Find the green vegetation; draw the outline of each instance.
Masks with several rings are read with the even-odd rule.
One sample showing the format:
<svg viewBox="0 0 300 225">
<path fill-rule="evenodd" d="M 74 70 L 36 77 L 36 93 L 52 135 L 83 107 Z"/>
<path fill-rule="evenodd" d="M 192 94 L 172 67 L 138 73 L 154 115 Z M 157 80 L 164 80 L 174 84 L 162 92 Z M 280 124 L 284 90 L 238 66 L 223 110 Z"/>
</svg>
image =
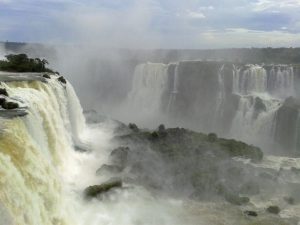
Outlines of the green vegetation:
<svg viewBox="0 0 300 225">
<path fill-rule="evenodd" d="M 96 197 L 99 195 L 107 192 L 114 188 L 121 188 L 122 186 L 122 181 L 118 179 L 113 179 L 99 185 L 95 185 L 87 187 L 84 192 L 85 196 L 85 197 L 90 198 Z"/>
<path fill-rule="evenodd" d="M 15 72 L 54 72 L 45 66 L 48 64 L 48 61 L 44 59 L 34 58 L 36 59 L 30 58 L 25 54 L 19 54 L 13 55 L 15 54 L 9 54 L 11 55 L 6 55 L 6 60 L 0 60 L 0 70 L 2 71 Z"/>
</svg>

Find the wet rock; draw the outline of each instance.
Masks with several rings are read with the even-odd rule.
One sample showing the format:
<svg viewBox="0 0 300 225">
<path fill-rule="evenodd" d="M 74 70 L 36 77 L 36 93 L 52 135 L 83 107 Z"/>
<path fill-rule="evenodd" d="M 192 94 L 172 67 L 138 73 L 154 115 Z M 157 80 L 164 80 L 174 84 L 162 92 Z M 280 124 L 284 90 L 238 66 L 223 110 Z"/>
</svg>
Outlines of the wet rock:
<svg viewBox="0 0 300 225">
<path fill-rule="evenodd" d="M 247 197 L 241 197 L 237 195 L 230 193 L 226 193 L 224 197 L 225 197 L 225 200 L 232 204 L 237 205 L 241 205 L 249 203 L 250 199 Z"/>
<path fill-rule="evenodd" d="M 58 79 L 58 81 L 62 82 L 60 83 L 66 84 L 67 83 L 66 79 L 62 76 L 61 75 Z"/>
<path fill-rule="evenodd" d="M 15 109 L 19 107 L 18 103 L 13 102 L 9 102 L 5 101 L 4 102 L 2 105 L 3 108 L 8 110 Z"/>
<path fill-rule="evenodd" d="M 0 103 L 1 107 L 6 100 L 5 98 L 0 98 Z"/>
<path fill-rule="evenodd" d="M 164 124 L 160 124 L 158 128 L 158 131 L 159 133 L 166 132 L 166 130 Z"/>
<path fill-rule="evenodd" d="M 8 96 L 8 94 L 5 88 L 0 88 L 0 95 Z"/>
<path fill-rule="evenodd" d="M 130 124 L 128 125 L 129 129 L 133 130 L 131 131 L 138 132 L 139 130 L 139 129 L 136 124 L 132 123 L 128 123 Z"/>
<path fill-rule="evenodd" d="M 257 217 L 258 216 L 257 212 L 253 211 L 246 210 L 248 211 L 244 211 L 244 214 L 248 216 Z"/>
<path fill-rule="evenodd" d="M 268 212 L 272 214 L 279 214 L 280 212 L 280 208 L 277 206 L 270 206 L 265 210 Z"/>
<path fill-rule="evenodd" d="M 167 134 L 165 126 L 162 124 L 160 124 L 157 130 L 159 136 L 162 137 L 166 137 Z"/>
<path fill-rule="evenodd" d="M 278 109 L 276 113 L 275 124 L 275 136 L 274 136 L 276 143 L 278 143 L 280 147 L 280 148 L 285 149 L 285 152 L 289 152 L 291 154 L 295 154 L 295 141 L 294 134 L 296 133 L 297 127 L 297 123 L 294 122 L 297 121 L 298 116 L 300 107 L 300 100 L 293 97 L 288 97 L 285 101 L 283 105 Z"/>
<path fill-rule="evenodd" d="M 104 183 L 103 184 L 90 186 L 85 189 L 84 192 L 85 197 L 89 198 L 93 198 L 98 196 L 99 195 L 106 193 L 111 190 L 115 188 L 121 188 L 122 186 L 122 182 L 120 179 L 116 178 L 111 180 L 110 180 Z"/>
<path fill-rule="evenodd" d="M 50 75 L 46 74 L 41 75 L 45 78 L 50 79 L 51 79 Z"/>
<path fill-rule="evenodd" d="M 285 202 L 286 202 L 291 205 L 295 204 L 295 199 L 292 197 L 284 197 Z"/>
<path fill-rule="evenodd" d="M 261 98 L 257 97 L 256 96 L 255 101 L 254 107 L 255 111 L 260 112 L 265 111 L 267 110 L 266 106 Z"/>
<path fill-rule="evenodd" d="M 128 154 L 130 150 L 128 147 L 119 147 L 115 149 L 111 152 L 110 156 L 112 161 L 115 165 L 120 166 L 122 167 L 126 165 L 128 156 Z"/>
<path fill-rule="evenodd" d="M 96 172 L 97 175 L 100 175 L 106 173 L 118 173 L 122 172 L 123 168 L 121 166 L 111 165 L 110 165 L 105 164 L 101 166 Z"/>
</svg>

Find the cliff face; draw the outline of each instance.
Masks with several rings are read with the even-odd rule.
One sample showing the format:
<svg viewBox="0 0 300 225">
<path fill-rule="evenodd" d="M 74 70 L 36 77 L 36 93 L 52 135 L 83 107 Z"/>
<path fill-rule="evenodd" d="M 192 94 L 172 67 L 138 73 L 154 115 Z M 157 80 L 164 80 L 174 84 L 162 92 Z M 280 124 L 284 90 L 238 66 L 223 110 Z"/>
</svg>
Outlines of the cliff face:
<svg viewBox="0 0 300 225">
<path fill-rule="evenodd" d="M 299 135 L 297 124 L 299 113 L 298 107 L 293 110 L 293 116 L 284 119 L 289 113 L 283 103 L 289 97 L 299 98 L 299 67 L 295 65 L 250 65 L 208 61 L 184 61 L 167 65 L 161 64 L 161 68 L 166 68 L 157 73 L 150 72 L 159 64 L 141 64 L 138 68 L 143 68 L 139 74 L 135 73 L 132 87 L 135 91 L 144 89 L 135 80 L 139 77 L 143 80 L 151 80 L 151 91 L 139 99 L 140 102 L 151 102 L 158 110 L 148 117 L 160 118 L 160 122 L 178 126 L 187 127 L 198 131 L 215 132 L 222 136 L 233 137 L 276 151 L 284 151 L 288 153 L 295 153 Z M 135 102 L 134 92 L 127 98 L 127 102 Z M 167 77 L 167 82 L 158 81 L 156 76 Z M 143 107 L 139 104 L 139 109 L 132 107 L 138 116 Z M 279 134 L 286 131 L 286 127 L 295 127 L 283 135 Z M 159 88 L 159 92 L 153 91 Z"/>
</svg>

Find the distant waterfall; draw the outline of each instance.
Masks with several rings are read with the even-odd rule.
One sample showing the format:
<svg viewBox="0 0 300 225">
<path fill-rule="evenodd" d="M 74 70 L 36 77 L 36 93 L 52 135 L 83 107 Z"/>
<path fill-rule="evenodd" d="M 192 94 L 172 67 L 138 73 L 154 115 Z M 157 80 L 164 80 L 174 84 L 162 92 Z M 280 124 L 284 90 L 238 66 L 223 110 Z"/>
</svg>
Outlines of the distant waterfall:
<svg viewBox="0 0 300 225">
<path fill-rule="evenodd" d="M 300 110 L 298 110 L 298 115 L 296 128 L 295 139 L 295 145 L 296 143 L 295 149 L 298 150 L 300 149 Z"/>
<path fill-rule="evenodd" d="M 275 99 L 264 98 L 264 99 L 257 96 L 241 96 L 238 109 L 232 123 L 231 131 L 231 135 L 239 139 L 247 141 L 251 143 L 255 142 L 259 137 L 263 137 L 263 141 L 259 143 L 264 145 L 272 142 L 273 127 L 273 123 L 276 112 L 281 105 L 280 101 Z"/>
<path fill-rule="evenodd" d="M 128 109 L 127 112 L 133 112 L 139 117 L 147 118 L 148 117 L 156 116 L 161 114 L 162 100 L 162 96 L 167 86 L 168 78 L 168 65 L 163 64 L 159 63 L 145 63 L 137 66 L 135 70 L 132 84 L 132 88 L 127 97 L 126 101 L 124 105 Z"/>
<path fill-rule="evenodd" d="M 173 63 L 168 65 L 153 63 L 142 64 L 137 66 L 135 72 L 131 90 L 128 96 L 127 101 L 130 108 L 136 111 L 138 115 L 144 115 L 139 119 L 142 121 L 151 117 L 164 113 L 168 118 L 163 118 L 161 121 L 168 124 L 169 120 L 172 126 L 184 126 L 204 132 L 215 132 L 223 136 L 237 138 L 255 144 L 262 146 L 271 146 L 270 142 L 274 141 L 274 127 L 276 127 L 276 113 L 283 104 L 284 100 L 290 96 L 295 96 L 295 74 L 292 66 L 288 65 L 233 65 L 228 63 L 196 61 L 181 61 L 183 62 Z M 166 104 L 162 111 L 162 104 Z"/>
<path fill-rule="evenodd" d="M 220 120 L 223 116 L 223 111 L 224 106 L 223 105 L 225 102 L 225 87 L 224 74 L 223 72 L 225 65 L 222 65 L 219 70 L 218 73 L 218 88 L 219 88 L 217 97 L 216 102 L 216 107 L 214 119 L 213 123 L 214 123 L 212 127 L 216 130 L 218 130 L 218 128 Z"/>
<path fill-rule="evenodd" d="M 167 112 L 170 113 L 172 109 L 173 103 L 174 105 L 176 101 L 176 97 L 178 93 L 178 89 L 179 81 L 178 72 L 179 64 L 178 62 L 175 66 L 175 69 L 173 79 L 173 84 L 167 108 Z"/>
<path fill-rule="evenodd" d="M 293 67 L 289 66 L 272 66 L 272 68 L 270 71 L 268 79 L 268 91 L 272 94 L 279 97 L 284 97 L 293 96 L 295 93 L 294 80 L 294 72 Z"/>
<path fill-rule="evenodd" d="M 17 117 L 13 119 L 7 119 L 1 118 L 0 149 L 0 216 L 0 224 L 7 225 L 13 224 L 20 225 L 34 225 L 75 224 L 68 216 L 63 195 L 63 188 L 61 180 L 62 172 L 67 170 L 65 167 L 73 150 L 73 140 L 79 140 L 79 137 L 85 126 L 81 107 L 71 85 L 67 82 L 66 86 L 58 81 L 56 76 L 52 75 L 52 79 L 47 79 L 47 83 L 36 81 L 20 81 L 4 83 L 0 85 L 5 88 L 11 97 L 20 102 L 20 105 L 27 107 L 28 115 L 24 117 Z M 1 210 L 4 206 L 5 210 Z"/>
<path fill-rule="evenodd" d="M 259 66 L 254 65 L 252 66 L 253 65 L 249 66 L 244 70 L 236 70 L 234 74 L 233 83 L 234 81 L 233 88 L 234 86 L 233 92 L 238 93 L 244 94 L 259 93 L 266 92 L 267 88 L 267 73 L 265 69 Z"/>
<path fill-rule="evenodd" d="M 263 66 L 255 65 L 246 65 L 245 69 L 235 67 L 234 71 L 233 84 L 233 92 L 242 94 L 261 93 L 267 93 L 275 96 L 282 97 L 287 97 L 294 94 L 294 75 L 293 68 L 289 66 L 272 66 L 271 70 L 267 71 Z"/>
</svg>

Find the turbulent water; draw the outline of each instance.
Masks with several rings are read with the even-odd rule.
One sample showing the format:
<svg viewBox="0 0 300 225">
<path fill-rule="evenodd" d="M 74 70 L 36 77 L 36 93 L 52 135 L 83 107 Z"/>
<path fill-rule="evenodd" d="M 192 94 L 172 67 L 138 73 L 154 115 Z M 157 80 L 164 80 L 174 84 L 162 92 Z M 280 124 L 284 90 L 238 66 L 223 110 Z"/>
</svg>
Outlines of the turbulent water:
<svg viewBox="0 0 300 225">
<path fill-rule="evenodd" d="M 291 106 L 285 107 L 283 103 L 290 96 L 297 96 L 295 87 L 300 85 L 296 82 L 299 76 L 295 73 L 292 65 L 240 65 L 224 64 L 217 62 L 183 62 L 167 65 L 150 63 L 138 65 L 134 77 L 131 91 L 126 101 L 130 107 L 127 111 L 140 119 L 134 120 L 143 125 L 149 126 L 160 122 L 173 126 L 189 127 L 195 130 L 207 132 L 215 132 L 220 135 L 228 138 L 232 137 L 246 141 L 267 149 L 275 149 L 280 152 L 285 149 L 290 152 L 296 152 L 300 142 L 299 125 L 295 128 L 293 124 L 299 124 L 298 120 L 287 112 Z M 278 138 L 279 133 L 284 130 L 290 135 L 294 137 L 292 141 L 289 137 Z M 293 106 L 298 112 L 298 119 L 300 115 L 298 106 Z M 284 128 L 282 124 L 289 124 L 290 128 Z M 292 117 L 289 121 L 281 122 L 288 117 Z M 148 118 L 162 118 L 159 120 L 152 120 Z M 281 114 L 277 116 L 281 107 Z"/>
<path fill-rule="evenodd" d="M 188 224 L 192 225 L 253 224 L 252 220 L 242 214 L 239 208 L 224 202 L 197 202 L 191 199 L 183 199 L 179 197 L 170 197 L 160 194 L 154 195 L 141 186 L 125 183 L 123 188 L 106 195 L 101 199 L 96 199 L 88 201 L 83 198 L 83 191 L 87 186 L 101 183 L 110 177 L 106 175 L 97 176 L 96 171 L 102 164 L 108 161 L 108 157 L 115 144 L 111 141 L 115 125 L 114 121 L 86 126 L 81 107 L 71 84 L 61 84 L 53 74 L 46 82 L 36 81 L 18 81 L 1 83 L 1 87 L 6 89 L 11 99 L 19 103 L 22 108 L 28 112 L 27 116 L 10 118 L 1 118 L 0 137 L 0 224 L 7 225 L 118 225 L 176 225 Z M 142 103 L 145 98 L 154 91 L 154 101 L 148 101 L 148 106 L 155 111 L 159 109 L 161 95 L 167 79 L 166 66 L 161 64 L 153 65 L 149 64 L 138 68 L 136 72 L 142 76 L 135 80 L 137 86 L 143 85 L 142 99 L 135 98 L 134 100 Z M 269 158 L 255 166 L 267 168 L 269 164 L 275 170 L 284 166 L 300 168 L 299 160 L 275 157 Z M 297 205 L 283 212 L 283 217 L 297 217 Z M 267 221 L 263 224 L 274 224 L 277 218 L 265 219 L 262 215 L 262 221 Z M 262 198 L 254 201 L 259 209 L 264 207 Z M 89 152 L 74 151 L 77 148 L 82 149 L 87 148 Z M 142 90 L 133 88 L 132 95 Z M 151 74 L 145 75 L 145 70 L 148 71 L 151 66 Z M 176 84 L 173 88 L 173 94 L 177 93 Z M 150 77 L 152 73 L 156 74 L 154 78 Z M 220 94 L 219 99 L 223 98 Z"/>
</svg>

